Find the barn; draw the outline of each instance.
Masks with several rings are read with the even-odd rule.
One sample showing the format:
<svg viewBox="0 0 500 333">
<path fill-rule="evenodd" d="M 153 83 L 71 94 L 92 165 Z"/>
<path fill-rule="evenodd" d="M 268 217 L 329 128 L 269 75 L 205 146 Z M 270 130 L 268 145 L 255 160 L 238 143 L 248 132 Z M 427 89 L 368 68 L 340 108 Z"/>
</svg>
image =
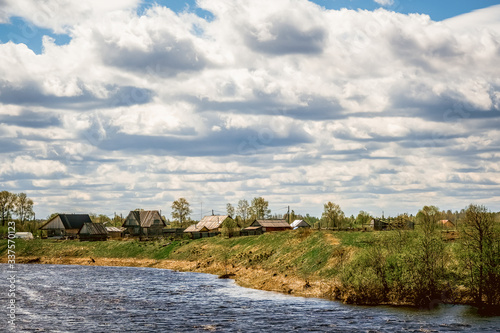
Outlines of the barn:
<svg viewBox="0 0 500 333">
<path fill-rule="evenodd" d="M 166 225 L 160 214 L 157 210 L 148 211 L 140 210 L 130 211 L 123 224 L 122 227 L 125 228 L 127 233 L 132 236 L 144 237 L 155 237 L 162 236 L 163 232 L 163 229 Z"/>
<path fill-rule="evenodd" d="M 78 234 L 79 236 L 80 241 L 103 241 L 107 240 L 108 236 L 108 233 L 105 226 L 103 224 L 97 223 L 84 223 L 84 224 L 81 228 Z"/>
<path fill-rule="evenodd" d="M 71 238 L 77 238 L 79 232 L 82 227 L 85 223 L 92 223 L 89 214 L 57 214 L 57 215 L 48 220 L 45 224 L 40 227 L 40 230 L 42 230 L 42 235 L 45 230 L 47 237 L 62 238 L 62 237 Z"/>
<path fill-rule="evenodd" d="M 263 232 L 281 231 L 290 230 L 293 228 L 285 221 L 287 220 L 254 220 L 254 222 L 247 228 L 244 230 L 256 230 L 259 228 L 252 228 L 255 227 L 261 227 Z"/>
</svg>

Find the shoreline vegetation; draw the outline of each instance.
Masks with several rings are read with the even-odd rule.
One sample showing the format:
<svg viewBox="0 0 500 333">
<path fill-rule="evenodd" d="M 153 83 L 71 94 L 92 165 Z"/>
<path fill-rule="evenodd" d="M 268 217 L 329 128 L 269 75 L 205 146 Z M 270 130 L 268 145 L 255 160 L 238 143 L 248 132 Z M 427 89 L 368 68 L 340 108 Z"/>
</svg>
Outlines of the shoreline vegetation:
<svg viewBox="0 0 500 333">
<path fill-rule="evenodd" d="M 165 268 L 180 271 L 200 272 L 228 276 L 244 287 L 284 293 L 297 296 L 322 298 L 340 301 L 348 304 L 410 306 L 421 308 L 431 308 L 440 303 L 476 305 L 473 288 L 459 259 L 458 244 L 451 233 L 442 231 L 421 238 L 421 232 L 399 230 L 379 232 L 345 232 L 322 230 L 300 229 L 294 231 L 267 233 L 263 235 L 231 238 L 216 237 L 193 240 L 170 240 L 140 241 L 135 239 L 125 240 L 110 240 L 106 242 L 82 242 L 74 240 L 16 240 L 16 264 L 61 264 Z M 0 240 L 1 263 L 7 262 L 7 240 Z M 498 308 L 497 302 L 484 303 L 482 308 Z M 495 294 L 485 301 L 497 301 Z M 498 286 L 490 285 L 490 289 L 495 290 Z"/>
</svg>

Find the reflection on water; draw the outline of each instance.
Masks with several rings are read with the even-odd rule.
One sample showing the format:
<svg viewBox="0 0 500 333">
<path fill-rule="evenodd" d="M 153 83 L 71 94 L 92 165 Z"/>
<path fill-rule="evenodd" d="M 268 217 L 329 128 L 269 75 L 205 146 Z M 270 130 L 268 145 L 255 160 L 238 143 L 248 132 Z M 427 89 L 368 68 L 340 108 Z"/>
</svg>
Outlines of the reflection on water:
<svg viewBox="0 0 500 333">
<path fill-rule="evenodd" d="M 212 275 L 146 268 L 70 266 L 43 265 L 17 265 L 17 332 L 115 332 L 289 332 L 293 331 L 312 332 L 500 332 L 500 317 L 484 318 L 472 315 L 467 306 L 444 306 L 432 311 L 427 311 L 386 307 L 359 307 L 318 299 L 309 299 L 239 287 L 231 280 L 221 280 Z M 6 309 L 4 305 L 0 310 L 0 329 L 6 321 Z M 0 298 L 1 304 L 7 304 L 7 293 L 2 292 Z M 7 290 L 7 279 L 1 279 L 0 290 Z M 7 270 L 7 265 L 0 265 L 3 272 Z"/>
</svg>

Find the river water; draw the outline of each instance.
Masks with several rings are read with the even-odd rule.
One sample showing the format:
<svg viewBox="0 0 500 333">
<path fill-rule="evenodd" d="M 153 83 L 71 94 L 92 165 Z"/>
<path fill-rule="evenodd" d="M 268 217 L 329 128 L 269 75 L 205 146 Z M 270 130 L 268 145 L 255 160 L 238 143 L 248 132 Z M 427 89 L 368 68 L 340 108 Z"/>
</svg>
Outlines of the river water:
<svg viewBox="0 0 500 333">
<path fill-rule="evenodd" d="M 500 332 L 500 317 L 481 317 L 475 314 L 472 308 L 464 306 L 443 306 L 433 311 L 383 307 L 360 307 L 319 299 L 297 297 L 239 287 L 231 280 L 222 280 L 213 275 L 170 271 L 164 269 L 115 267 L 40 265 L 16 265 L 16 332 L 335 332 Z M 0 331 L 7 331 L 8 282 L 3 273 L 0 285 Z M 8 272 L 8 266 L 0 263 L 2 273 Z"/>
</svg>

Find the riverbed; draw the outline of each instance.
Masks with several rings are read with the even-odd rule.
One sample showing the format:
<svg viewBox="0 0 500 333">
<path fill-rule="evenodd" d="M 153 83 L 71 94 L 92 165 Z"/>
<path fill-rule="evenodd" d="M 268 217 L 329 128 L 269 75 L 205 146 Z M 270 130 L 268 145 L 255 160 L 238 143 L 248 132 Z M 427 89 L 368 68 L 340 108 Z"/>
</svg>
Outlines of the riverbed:
<svg viewBox="0 0 500 333">
<path fill-rule="evenodd" d="M 244 288 L 237 285 L 231 280 L 219 279 L 214 275 L 152 268 L 56 265 L 19 265 L 15 266 L 16 308 L 15 332 L 293 332 L 500 332 L 500 317 L 480 317 L 471 307 L 446 305 L 433 310 L 428 310 L 382 306 L 374 307 L 353 306 L 321 299 L 296 297 L 278 293 Z M 8 303 L 10 299 L 7 292 L 9 285 L 7 277 L 0 280 L 0 327 L 7 327 Z M 6 264 L 0 264 L 2 272 L 7 273 L 9 269 Z"/>
</svg>

